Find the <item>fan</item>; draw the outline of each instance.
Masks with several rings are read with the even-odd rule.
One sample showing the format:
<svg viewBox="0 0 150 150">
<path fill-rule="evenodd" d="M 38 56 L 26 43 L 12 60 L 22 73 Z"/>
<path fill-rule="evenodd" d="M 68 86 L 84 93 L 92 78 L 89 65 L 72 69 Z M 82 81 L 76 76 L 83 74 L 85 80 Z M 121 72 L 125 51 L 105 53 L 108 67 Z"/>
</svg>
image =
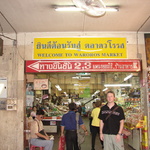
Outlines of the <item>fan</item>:
<svg viewBox="0 0 150 150">
<path fill-rule="evenodd" d="M 104 15 L 106 11 L 105 10 L 106 7 L 103 1 L 101 0 L 73 0 L 73 3 L 79 8 L 83 9 L 88 15 L 95 16 L 100 16 Z"/>
</svg>

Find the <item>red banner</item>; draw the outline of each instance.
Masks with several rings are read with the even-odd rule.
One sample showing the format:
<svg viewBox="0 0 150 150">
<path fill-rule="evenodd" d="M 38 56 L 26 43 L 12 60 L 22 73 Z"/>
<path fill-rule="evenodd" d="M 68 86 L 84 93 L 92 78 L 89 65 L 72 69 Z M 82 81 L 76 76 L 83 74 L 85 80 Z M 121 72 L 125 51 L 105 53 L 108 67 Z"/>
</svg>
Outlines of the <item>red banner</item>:
<svg viewBox="0 0 150 150">
<path fill-rule="evenodd" d="M 106 60 L 100 59 L 96 59 L 94 60 L 41 60 L 43 61 L 37 60 L 32 60 L 26 61 L 25 71 L 26 73 L 43 72 L 134 72 L 141 71 L 141 65 L 140 60 L 134 59 L 110 59 L 112 60 L 104 59 Z"/>
</svg>

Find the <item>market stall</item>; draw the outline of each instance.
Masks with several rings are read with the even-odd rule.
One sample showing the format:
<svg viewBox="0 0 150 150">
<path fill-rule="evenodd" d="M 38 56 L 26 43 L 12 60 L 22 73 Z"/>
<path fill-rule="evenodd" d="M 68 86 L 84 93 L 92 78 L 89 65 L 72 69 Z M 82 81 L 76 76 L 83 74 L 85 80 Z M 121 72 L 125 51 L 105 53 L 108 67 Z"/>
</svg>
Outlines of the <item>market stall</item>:
<svg viewBox="0 0 150 150">
<path fill-rule="evenodd" d="M 52 103 L 49 105 L 51 106 L 51 110 L 47 110 L 47 113 L 46 111 L 45 116 L 42 121 L 44 126 L 45 131 L 48 133 L 59 133 L 60 129 L 60 124 L 62 117 L 62 115 L 68 111 L 68 107 L 66 106 L 58 105 L 60 106 L 55 105 Z"/>
</svg>

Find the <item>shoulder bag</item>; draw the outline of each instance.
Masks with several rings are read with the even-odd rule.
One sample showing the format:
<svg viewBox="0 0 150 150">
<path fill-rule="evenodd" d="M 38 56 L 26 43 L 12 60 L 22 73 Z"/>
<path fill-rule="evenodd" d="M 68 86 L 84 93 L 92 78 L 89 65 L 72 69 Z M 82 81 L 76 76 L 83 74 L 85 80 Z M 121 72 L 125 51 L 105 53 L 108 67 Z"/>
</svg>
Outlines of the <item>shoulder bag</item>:
<svg viewBox="0 0 150 150">
<path fill-rule="evenodd" d="M 105 119 L 106 121 L 113 113 L 113 112 L 119 108 L 119 106 L 118 106 L 114 108 L 111 112 Z"/>
<path fill-rule="evenodd" d="M 130 134 L 132 133 L 128 130 L 124 128 L 123 127 L 122 134 L 126 136 L 132 135 Z M 114 111 L 118 109 L 119 106 L 118 106 L 114 108 L 111 113 L 107 116 L 105 120 L 106 120 L 111 116 Z"/>
<path fill-rule="evenodd" d="M 44 129 L 39 131 L 40 127 L 39 128 L 39 123 L 36 121 L 38 125 L 38 132 L 43 135 L 46 136 Z M 47 140 L 45 138 L 39 137 L 38 139 Z"/>
<path fill-rule="evenodd" d="M 78 145 L 80 146 L 85 140 L 85 133 L 81 128 L 80 130 L 79 123 L 79 113 L 77 111 L 76 115 L 77 129 Z"/>
</svg>

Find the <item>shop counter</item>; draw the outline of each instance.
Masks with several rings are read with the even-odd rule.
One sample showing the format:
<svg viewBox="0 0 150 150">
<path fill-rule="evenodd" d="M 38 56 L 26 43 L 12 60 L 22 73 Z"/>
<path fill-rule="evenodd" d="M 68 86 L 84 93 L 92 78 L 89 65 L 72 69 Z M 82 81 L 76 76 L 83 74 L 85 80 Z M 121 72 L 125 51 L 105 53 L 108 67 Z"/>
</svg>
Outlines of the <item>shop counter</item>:
<svg viewBox="0 0 150 150">
<path fill-rule="evenodd" d="M 55 116 L 51 117 L 44 117 L 42 121 L 44 126 L 44 130 L 48 133 L 58 133 L 60 130 L 60 123 L 62 119 L 62 117 L 58 117 Z"/>
</svg>

